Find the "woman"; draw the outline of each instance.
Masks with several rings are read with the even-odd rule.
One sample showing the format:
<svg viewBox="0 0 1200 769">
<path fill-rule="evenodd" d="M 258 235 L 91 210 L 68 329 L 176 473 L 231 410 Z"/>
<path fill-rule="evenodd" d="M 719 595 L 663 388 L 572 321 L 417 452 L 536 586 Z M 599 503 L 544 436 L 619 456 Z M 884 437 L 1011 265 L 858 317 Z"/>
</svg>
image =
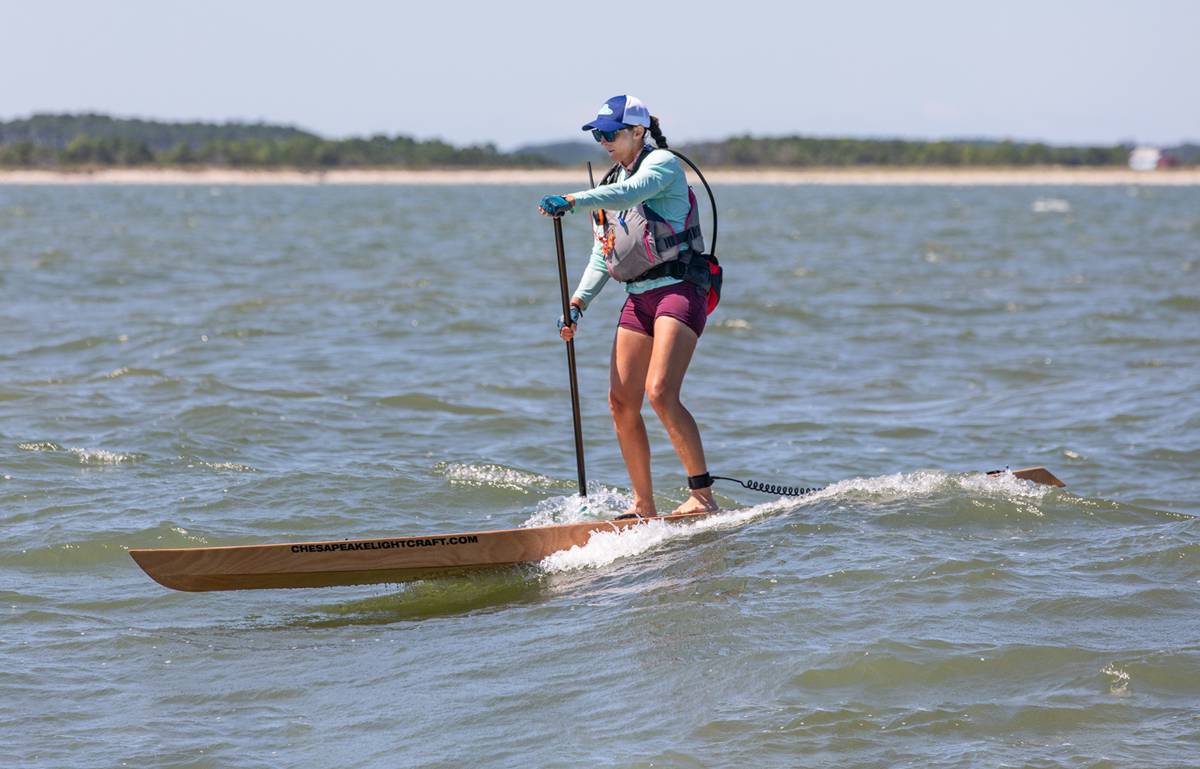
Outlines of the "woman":
<svg viewBox="0 0 1200 769">
<path fill-rule="evenodd" d="M 583 130 L 590 131 L 617 165 L 597 188 L 565 195 L 545 195 L 538 204 L 542 215 L 557 216 L 576 211 L 592 212 L 597 237 L 590 259 L 571 300 L 571 319 L 559 332 L 564 341 L 572 339 L 584 311 L 611 276 L 623 281 L 628 294 L 616 331 L 611 358 L 609 402 L 620 447 L 630 475 L 634 501 L 624 516 L 657 516 L 652 486 L 649 441 L 640 408 L 646 395 L 666 429 L 688 477 L 690 497 L 673 512 L 684 513 L 717 511 L 698 426 L 680 400 L 681 385 L 706 321 L 709 278 L 695 207 L 681 163 L 668 147 L 657 120 L 637 97 L 623 95 L 610 98 Z M 653 138 L 659 150 L 647 144 L 647 134 Z"/>
</svg>

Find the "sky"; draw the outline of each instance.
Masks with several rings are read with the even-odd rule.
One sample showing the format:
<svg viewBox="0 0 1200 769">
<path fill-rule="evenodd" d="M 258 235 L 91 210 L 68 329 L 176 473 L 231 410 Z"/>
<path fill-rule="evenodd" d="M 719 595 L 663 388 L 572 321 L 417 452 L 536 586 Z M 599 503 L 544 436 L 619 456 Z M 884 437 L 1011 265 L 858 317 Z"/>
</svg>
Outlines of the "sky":
<svg viewBox="0 0 1200 769">
<path fill-rule="evenodd" d="M 631 0 L 522 2 L 246 0 L 65 2 L 54 0 L 0 0 L 0 120 L 43 112 L 95 111 L 121 116 L 176 120 L 247 120 L 296 125 L 330 137 L 402 134 L 463 144 L 492 142 L 507 150 L 525 144 L 585 138 L 580 129 L 608 96 L 631 92 L 646 102 L 673 143 L 748 134 L 914 138 L 987 138 L 1071 144 L 1199 142 L 1200 0 L 937 0 L 805 2 Z"/>
</svg>

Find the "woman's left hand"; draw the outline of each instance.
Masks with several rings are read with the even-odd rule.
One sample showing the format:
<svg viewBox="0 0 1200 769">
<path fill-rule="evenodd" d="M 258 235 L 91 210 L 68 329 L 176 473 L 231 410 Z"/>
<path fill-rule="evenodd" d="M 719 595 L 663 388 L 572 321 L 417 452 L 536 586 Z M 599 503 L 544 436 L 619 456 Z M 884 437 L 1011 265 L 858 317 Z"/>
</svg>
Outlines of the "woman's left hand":
<svg viewBox="0 0 1200 769">
<path fill-rule="evenodd" d="M 582 308 L 578 305 L 572 303 L 570 307 L 570 323 L 565 323 L 561 316 L 557 323 L 561 339 L 565 341 L 571 341 L 574 335 L 577 325 L 583 314 Z"/>
<path fill-rule="evenodd" d="M 538 205 L 539 210 L 542 215 L 552 217 L 559 217 L 570 211 L 574 204 L 573 196 L 549 195 L 541 198 Z"/>
</svg>

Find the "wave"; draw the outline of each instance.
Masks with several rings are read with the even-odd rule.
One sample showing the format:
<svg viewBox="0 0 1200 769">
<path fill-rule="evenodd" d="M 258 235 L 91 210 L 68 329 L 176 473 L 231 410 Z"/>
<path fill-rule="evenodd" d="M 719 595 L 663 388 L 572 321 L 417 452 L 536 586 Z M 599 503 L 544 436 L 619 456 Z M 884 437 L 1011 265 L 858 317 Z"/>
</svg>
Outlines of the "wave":
<svg viewBox="0 0 1200 769">
<path fill-rule="evenodd" d="M 1044 680 L 1043 691 L 1107 690 L 1112 694 L 1126 694 L 1140 686 L 1161 691 L 1188 692 L 1200 682 L 1196 648 L 1180 648 L 1129 653 L 1125 650 L 1121 659 L 1114 660 L 1111 651 L 1079 645 L 964 645 L 933 639 L 909 642 L 883 641 L 873 648 L 843 652 L 830 656 L 825 664 L 794 674 L 789 682 L 806 689 L 872 688 L 887 689 L 949 685 L 957 688 L 990 679 L 1011 681 L 1017 688 L 1025 688 Z"/>
<path fill-rule="evenodd" d="M 1176 294 L 1157 302 L 1159 306 L 1171 310 L 1178 310 L 1192 312 L 1200 312 L 1200 297 Z"/>
<path fill-rule="evenodd" d="M 223 472 L 255 473 L 260 471 L 253 466 L 232 462 L 217 462 L 205 460 L 194 457 L 184 457 L 182 456 L 178 459 L 188 468 L 201 468 Z"/>
<path fill-rule="evenodd" d="M 490 415 L 503 416 L 506 412 L 491 407 L 472 406 L 447 402 L 435 397 L 421 393 L 409 393 L 400 395 L 386 396 L 378 400 L 379 405 L 423 412 L 429 411 L 465 415 Z"/>
<path fill-rule="evenodd" d="M 1091 623 L 1098 618 L 1111 619 L 1121 621 L 1142 618 L 1154 619 L 1166 612 L 1177 612 L 1181 614 L 1194 611 L 1199 607 L 1196 598 L 1188 591 L 1175 588 L 1156 587 L 1138 590 L 1106 585 L 1103 592 L 1066 595 L 1020 603 L 1013 608 L 1009 615 L 1052 617 L 1059 621 L 1072 620 Z M 1013 583 L 1016 577 L 1010 574 L 1008 582 Z"/>
<path fill-rule="evenodd" d="M 1113 555 L 1106 560 L 1092 560 L 1082 569 L 1098 572 L 1118 571 L 1145 576 L 1160 574 L 1182 579 L 1200 577 L 1200 545 L 1194 542 L 1195 533 L 1189 534 L 1181 533 L 1173 543 L 1164 532 L 1156 532 L 1138 543 L 1130 541 L 1120 543 L 1125 551 L 1119 555 Z M 1152 536 L 1155 542 L 1165 546 L 1153 547 L 1148 545 Z M 1183 541 L 1184 536 L 1193 541 Z"/>
<path fill-rule="evenodd" d="M 152 368 L 143 368 L 122 366 L 109 372 L 103 376 L 106 379 L 116 379 L 130 377 L 167 378 L 163 372 Z"/>
<path fill-rule="evenodd" d="M 526 492 L 538 490 L 563 488 L 566 483 L 546 476 L 496 464 L 473 464 L 449 462 L 443 462 L 434 466 L 434 471 L 444 476 L 453 484 L 483 487 L 491 487 Z"/>
<path fill-rule="evenodd" d="M 137 452 L 118 452 L 105 449 L 76 447 L 66 448 L 52 441 L 29 441 L 17 443 L 18 450 L 37 453 L 63 453 L 75 456 L 81 465 L 116 465 L 136 462 L 145 458 L 145 454 Z"/>
<path fill-rule="evenodd" d="M 19 360 L 28 360 L 34 356 L 76 352 L 93 348 L 112 341 L 109 337 L 102 337 L 92 335 L 62 342 L 34 346 L 9 355 L 0 354 L 0 360 L 14 359 Z"/>
<path fill-rule="evenodd" d="M 133 452 L 116 452 L 103 449 L 71 448 L 67 451 L 77 457 L 82 465 L 115 465 L 135 462 L 144 458 L 144 454 Z"/>
<path fill-rule="evenodd" d="M 128 561 L 127 551 L 131 547 L 188 547 L 209 545 L 209 539 L 194 534 L 179 526 L 164 525 L 156 528 L 138 531 L 106 533 L 75 541 L 24 549 L 16 552 L 0 553 L 0 565 L 25 568 L 87 570 L 101 565 Z"/>
<path fill-rule="evenodd" d="M 1111 660 L 1102 653 L 1074 647 L 1017 645 L 995 646 L 978 645 L 968 649 L 963 645 L 932 640 L 912 643 L 886 641 L 871 649 L 846 651 L 831 655 L 825 663 L 793 675 L 790 680 L 793 685 L 808 689 L 834 689 L 848 687 L 856 690 L 924 687 L 948 684 L 959 686 L 975 680 L 1021 678 L 1027 683 L 1030 677 L 1054 677 L 1074 665 L 1090 666 L 1096 672 Z"/>
</svg>

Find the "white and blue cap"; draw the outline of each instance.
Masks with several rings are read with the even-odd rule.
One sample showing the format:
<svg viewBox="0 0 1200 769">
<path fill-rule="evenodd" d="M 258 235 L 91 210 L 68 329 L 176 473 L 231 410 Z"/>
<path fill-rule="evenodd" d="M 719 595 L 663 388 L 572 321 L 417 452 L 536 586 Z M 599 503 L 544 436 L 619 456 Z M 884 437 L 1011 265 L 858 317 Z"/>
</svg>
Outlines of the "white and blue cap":
<svg viewBox="0 0 1200 769">
<path fill-rule="evenodd" d="M 650 114 L 648 109 L 640 99 L 632 95 L 624 94 L 610 98 L 600 107 L 596 119 L 582 127 L 583 131 L 597 130 L 613 131 L 630 126 L 650 127 Z"/>
</svg>

